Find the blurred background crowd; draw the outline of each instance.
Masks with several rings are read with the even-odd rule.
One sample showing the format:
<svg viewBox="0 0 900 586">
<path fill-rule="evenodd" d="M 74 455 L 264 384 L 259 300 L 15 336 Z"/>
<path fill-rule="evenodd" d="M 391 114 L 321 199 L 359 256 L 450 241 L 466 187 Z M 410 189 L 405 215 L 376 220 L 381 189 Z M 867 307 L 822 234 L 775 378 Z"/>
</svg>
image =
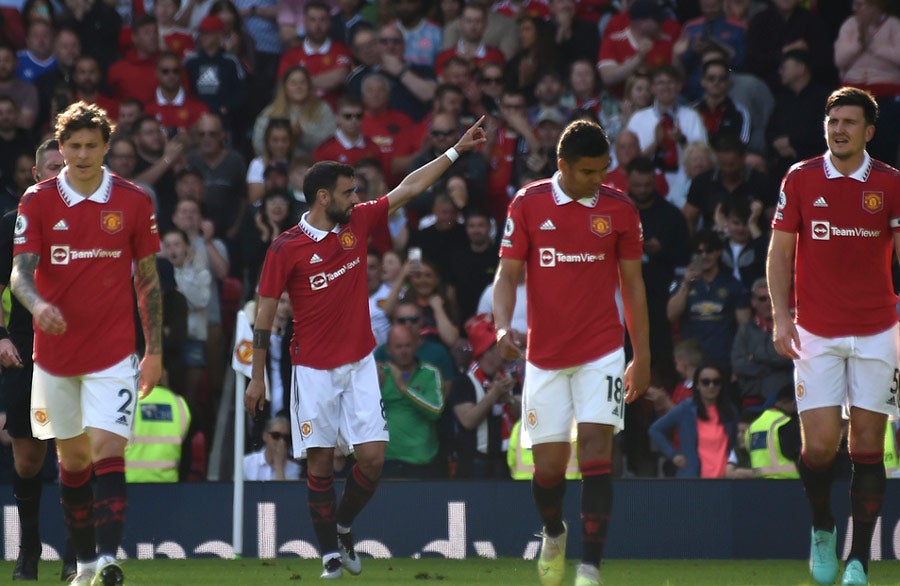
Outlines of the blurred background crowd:
<svg viewBox="0 0 900 586">
<path fill-rule="evenodd" d="M 644 270 L 651 320 L 653 385 L 644 398 L 627 407 L 627 429 L 618 439 L 617 475 L 745 477 L 767 473 L 758 427 L 779 436 L 781 455 L 789 461 L 799 442 L 792 402 L 792 363 L 773 352 L 765 255 L 781 177 L 792 163 L 824 152 L 823 105 L 829 92 L 840 85 L 861 86 L 876 95 L 882 113 L 868 153 L 896 166 L 900 132 L 900 2 L 891 0 L 233 0 L 0 0 L 0 208 L 11 210 L 32 181 L 35 147 L 50 134 L 56 113 L 78 99 L 101 105 L 118 124 L 107 158 L 107 168 L 144 188 L 155 201 L 162 242 L 160 268 L 165 290 L 167 387 L 186 401 L 190 424 L 178 435 L 185 443 L 175 479 L 204 480 L 215 441 L 234 417 L 221 407 L 237 313 L 252 299 L 268 245 L 307 209 L 302 187 L 306 170 L 317 160 L 335 160 L 355 166 L 361 200 L 384 195 L 408 173 L 452 146 L 468 125 L 485 115 L 489 142 L 480 152 L 464 153 L 432 188 L 392 217 L 370 240 L 368 286 L 385 406 L 391 432 L 386 478 L 527 478 L 531 454 L 518 447 L 522 364 L 503 364 L 494 345 L 490 292 L 507 205 L 518 188 L 556 172 L 555 143 L 568 121 L 586 116 L 604 126 L 614 150 L 607 182 L 629 194 L 641 213 L 645 240 Z M 299 478 L 305 473 L 290 453 L 288 344 L 291 336 L 291 308 L 284 298 L 276 318 L 269 369 L 271 399 L 264 414 L 248 426 L 246 477 L 253 479 Z M 524 285 L 516 307 L 517 329 L 527 330 Z M 441 373 L 421 385 L 398 384 L 425 369 Z M 0 481 L 10 475 L 9 455 L 0 466 Z"/>
</svg>

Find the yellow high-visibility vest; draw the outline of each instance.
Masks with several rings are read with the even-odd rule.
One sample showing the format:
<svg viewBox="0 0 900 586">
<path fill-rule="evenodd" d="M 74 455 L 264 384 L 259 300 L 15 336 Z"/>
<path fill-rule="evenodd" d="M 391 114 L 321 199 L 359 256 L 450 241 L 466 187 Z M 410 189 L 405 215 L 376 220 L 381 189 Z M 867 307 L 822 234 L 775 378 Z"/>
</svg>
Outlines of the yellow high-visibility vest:
<svg viewBox="0 0 900 586">
<path fill-rule="evenodd" d="M 516 480 L 530 480 L 534 473 L 534 463 L 532 449 L 522 447 L 520 440 L 521 419 L 514 424 L 511 431 L 507 456 L 507 462 L 510 469 L 511 477 Z M 577 442 L 573 442 L 569 460 L 567 464 L 565 478 L 570 479 L 580 479 L 581 475 L 577 458 Z"/>
<path fill-rule="evenodd" d="M 177 482 L 183 442 L 187 434 L 191 419 L 187 403 L 183 397 L 166 388 L 158 386 L 145 398 L 139 400 L 132 439 L 125 451 L 126 471 L 126 481 L 130 483 Z"/>
</svg>

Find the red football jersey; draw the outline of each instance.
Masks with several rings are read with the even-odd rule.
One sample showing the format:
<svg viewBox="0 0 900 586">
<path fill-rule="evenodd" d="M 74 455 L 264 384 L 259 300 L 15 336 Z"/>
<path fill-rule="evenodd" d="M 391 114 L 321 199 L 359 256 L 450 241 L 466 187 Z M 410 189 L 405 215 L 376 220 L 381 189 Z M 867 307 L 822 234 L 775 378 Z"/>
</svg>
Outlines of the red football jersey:
<svg viewBox="0 0 900 586">
<path fill-rule="evenodd" d="M 387 196 L 354 206 L 349 225 L 338 225 L 331 232 L 323 233 L 309 225 L 305 219 L 276 238 L 268 250 L 259 283 L 259 295 L 278 299 L 284 290 L 288 291 L 293 309 L 294 336 L 291 342 L 291 359 L 293 364 L 319 369 L 330 369 L 362 359 L 375 348 L 375 340 L 370 323 L 366 266 L 368 238 L 377 223 L 386 223 L 389 205 Z"/>
<path fill-rule="evenodd" d="M 552 178 L 529 184 L 517 193 L 510 205 L 500 250 L 500 257 L 525 261 L 529 327 L 526 358 L 542 369 L 559 369 L 583 364 L 621 347 L 624 342 L 624 329 L 615 300 L 616 289 L 619 283 L 619 260 L 641 259 L 643 252 L 642 234 L 638 210 L 628 198 L 619 191 L 603 186 L 592 199 L 574 201 L 561 190 L 558 171 Z"/>
<path fill-rule="evenodd" d="M 636 41 L 629 26 L 621 30 L 608 31 L 603 37 L 597 59 L 597 66 L 612 62 L 619 64 L 623 63 L 638 53 Z M 650 70 L 672 62 L 674 44 L 680 33 L 680 26 L 670 20 L 663 22 L 659 36 L 654 43 L 652 49 L 644 56 L 644 65 Z M 607 89 L 619 97 L 624 87 L 624 83 Z"/>
<path fill-rule="evenodd" d="M 783 178 L 776 214 L 772 224 L 774 229 L 798 234 L 795 264 L 796 323 L 818 336 L 831 337 L 874 334 L 886 330 L 897 321 L 897 296 L 892 292 L 891 265 L 894 233 L 900 232 L 900 171 L 867 156 L 861 168 L 848 177 L 835 169 L 827 154 L 795 164 Z"/>
<path fill-rule="evenodd" d="M 20 201 L 14 240 L 14 254 L 33 253 L 41 257 L 35 272 L 35 285 L 42 298 L 59 309 L 67 324 L 64 335 L 48 335 L 35 326 L 34 361 L 45 370 L 58 376 L 73 376 L 100 371 L 122 360 L 136 350 L 132 278 L 133 262 L 159 252 L 160 244 L 153 205 L 148 195 L 139 187 L 106 171 L 99 189 L 86 199 L 67 183 L 65 167 L 57 178 L 46 180 L 29 189 Z"/>
</svg>

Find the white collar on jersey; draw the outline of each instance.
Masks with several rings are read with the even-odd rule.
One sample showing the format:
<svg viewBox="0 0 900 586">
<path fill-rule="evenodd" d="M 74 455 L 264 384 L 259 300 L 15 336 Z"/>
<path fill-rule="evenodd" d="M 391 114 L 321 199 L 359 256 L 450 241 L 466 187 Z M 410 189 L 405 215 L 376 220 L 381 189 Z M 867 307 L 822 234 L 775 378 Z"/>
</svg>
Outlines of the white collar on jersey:
<svg viewBox="0 0 900 586">
<path fill-rule="evenodd" d="M 57 176 L 57 186 L 60 196 L 68 207 L 72 207 L 83 201 L 87 200 L 103 204 L 109 201 L 111 193 L 112 181 L 112 177 L 106 167 L 102 167 L 103 173 L 103 178 L 98 188 L 90 196 L 86 197 L 76 191 L 69 183 L 67 179 L 68 169 L 66 165 Z"/>
<path fill-rule="evenodd" d="M 310 42 L 308 38 L 304 38 L 303 45 L 304 52 L 308 55 L 327 55 L 331 49 L 332 45 L 330 38 L 329 38 L 317 48 L 313 47 L 312 43 Z"/>
<path fill-rule="evenodd" d="M 592 208 L 596 206 L 598 199 L 598 194 L 596 194 L 590 198 L 584 198 L 576 200 L 567 195 L 562 188 L 559 182 L 562 174 L 558 171 L 553 174 L 551 182 L 552 192 L 556 205 L 561 206 L 574 201 L 588 208 Z"/>
<path fill-rule="evenodd" d="M 307 219 L 309 212 L 307 211 L 302 216 L 299 223 L 299 227 L 308 237 L 316 242 L 319 242 L 325 238 L 329 233 L 329 231 L 323 231 L 311 225 Z M 342 224 L 336 224 L 334 228 L 330 232 L 338 234 L 342 228 Z"/>
<path fill-rule="evenodd" d="M 344 134 L 342 130 L 338 129 L 335 132 L 335 137 L 344 149 L 361 148 L 359 149 L 365 148 L 366 145 L 364 135 L 361 134 L 355 141 L 351 141 L 351 139 Z"/>
<path fill-rule="evenodd" d="M 864 151 L 864 158 L 860 167 L 852 173 L 848 175 L 843 174 L 832 164 L 830 153 L 826 152 L 824 159 L 824 168 L 826 179 L 835 179 L 844 177 L 848 177 L 856 180 L 860 182 L 865 182 L 870 172 L 872 164 L 872 160 L 867 151 Z"/>
</svg>

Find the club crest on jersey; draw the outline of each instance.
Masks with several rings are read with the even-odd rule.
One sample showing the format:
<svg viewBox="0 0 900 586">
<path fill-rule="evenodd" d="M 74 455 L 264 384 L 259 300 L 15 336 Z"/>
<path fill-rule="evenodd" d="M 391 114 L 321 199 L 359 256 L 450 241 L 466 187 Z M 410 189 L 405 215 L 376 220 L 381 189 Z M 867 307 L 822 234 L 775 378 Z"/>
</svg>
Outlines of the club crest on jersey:
<svg viewBox="0 0 900 586">
<path fill-rule="evenodd" d="M 357 238 L 350 229 L 346 229 L 339 234 L 338 238 L 342 248 L 349 250 L 355 247 L 357 242 Z"/>
<path fill-rule="evenodd" d="M 590 218 L 591 231 L 601 238 L 611 233 L 611 217 L 606 215 L 592 215 Z"/>
<path fill-rule="evenodd" d="M 110 234 L 115 234 L 122 230 L 124 224 L 123 213 L 119 211 L 103 211 L 101 214 L 101 226 L 104 231 Z"/>
<path fill-rule="evenodd" d="M 803 381 L 798 381 L 796 385 L 795 391 L 797 400 L 802 400 L 805 395 L 805 385 Z"/>
<path fill-rule="evenodd" d="M 862 206 L 868 213 L 877 213 L 883 209 L 883 191 L 864 191 L 862 194 Z"/>
<path fill-rule="evenodd" d="M 300 424 L 300 431 L 302 438 L 306 438 L 310 437 L 313 432 L 313 428 L 311 422 L 307 420 Z"/>
<path fill-rule="evenodd" d="M 526 413 L 526 419 L 527 423 L 530 428 L 535 428 L 537 424 L 537 418 L 536 414 L 534 410 L 528 410 Z"/>
</svg>

